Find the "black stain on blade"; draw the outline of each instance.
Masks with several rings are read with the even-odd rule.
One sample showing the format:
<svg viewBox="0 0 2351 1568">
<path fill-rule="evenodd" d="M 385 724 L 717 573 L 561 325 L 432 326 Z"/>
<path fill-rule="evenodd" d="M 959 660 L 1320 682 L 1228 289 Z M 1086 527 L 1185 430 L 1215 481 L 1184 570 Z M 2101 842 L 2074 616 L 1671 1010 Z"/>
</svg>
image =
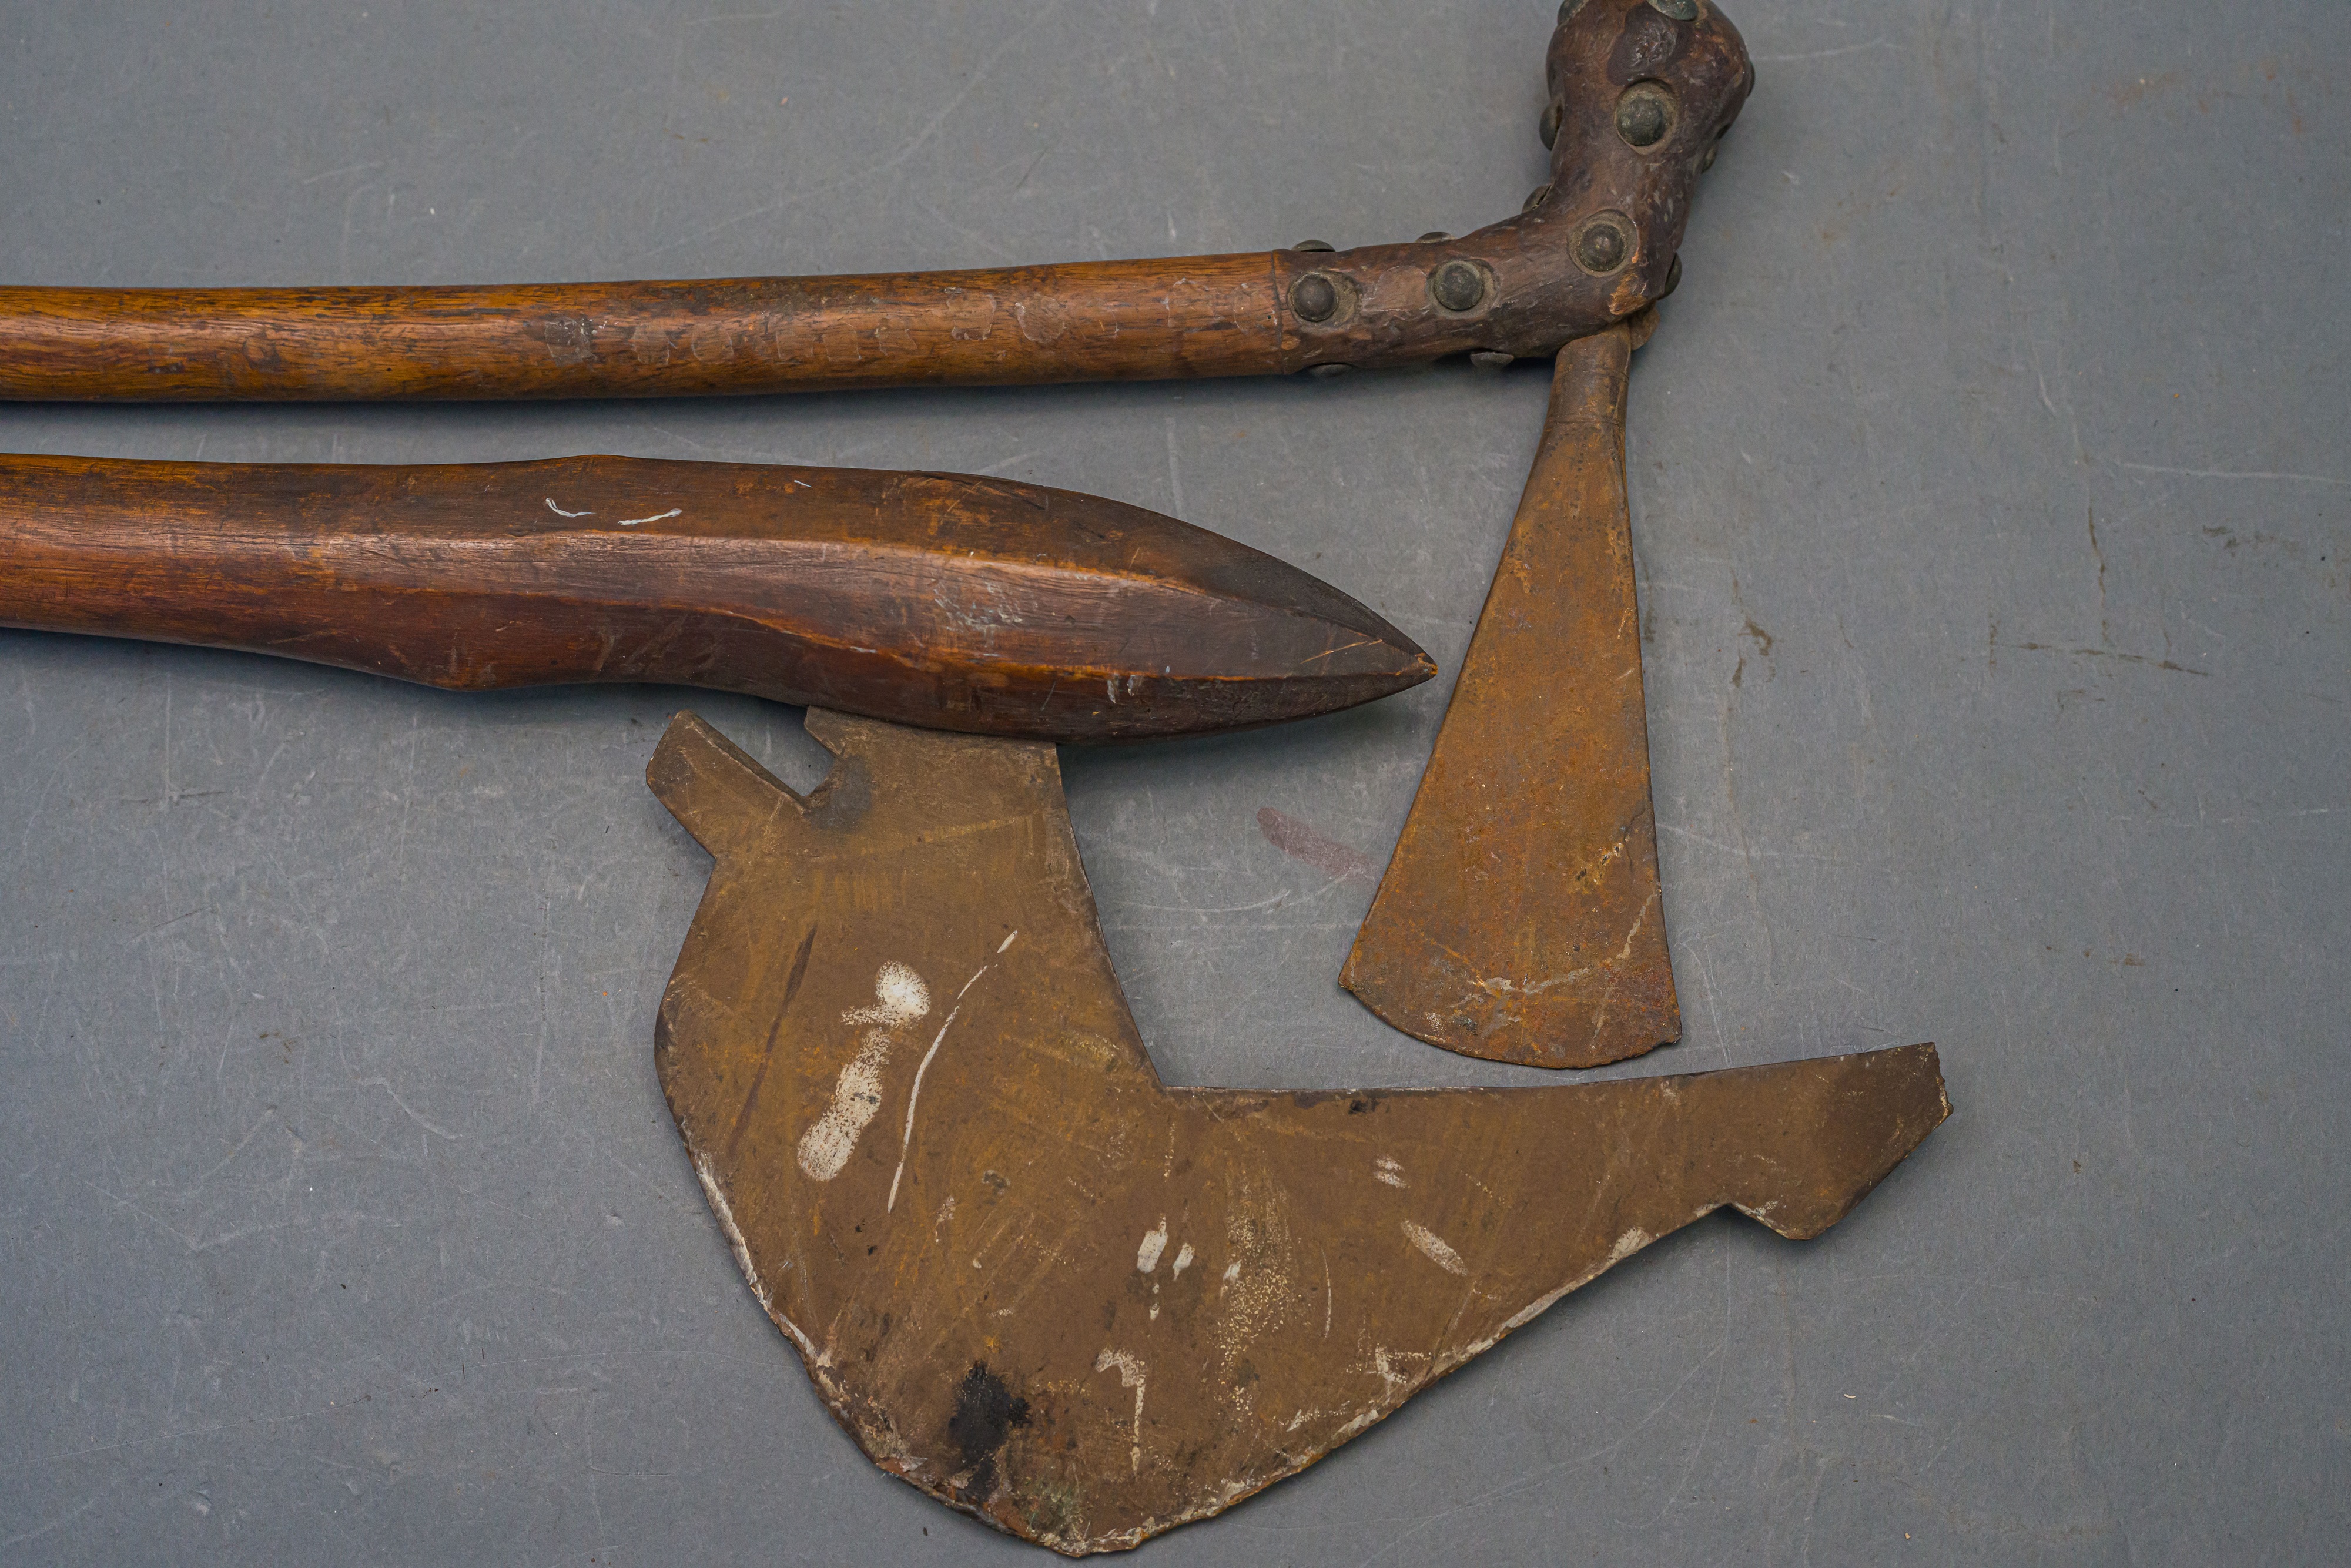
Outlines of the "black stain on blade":
<svg viewBox="0 0 2351 1568">
<path fill-rule="evenodd" d="M 997 1476 L 996 1456 L 1015 1428 L 1027 1426 L 1030 1415 L 1028 1401 L 1014 1395 L 1002 1378 L 980 1363 L 975 1363 L 957 1387 L 955 1410 L 948 1422 L 948 1435 L 957 1447 L 970 1477 L 966 1490 L 970 1497 L 984 1502 L 994 1491 Z"/>
</svg>

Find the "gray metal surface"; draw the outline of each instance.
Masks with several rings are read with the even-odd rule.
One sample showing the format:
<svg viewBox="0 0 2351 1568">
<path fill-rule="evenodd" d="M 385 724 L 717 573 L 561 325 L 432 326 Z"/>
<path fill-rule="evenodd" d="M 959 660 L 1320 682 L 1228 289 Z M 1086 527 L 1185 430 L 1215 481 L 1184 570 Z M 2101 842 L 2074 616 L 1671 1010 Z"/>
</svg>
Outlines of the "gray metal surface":
<svg viewBox="0 0 2351 1568">
<path fill-rule="evenodd" d="M 1704 187 L 1663 329 L 1635 362 L 1631 450 L 1664 879 L 1689 1037 L 1621 1075 L 1938 1040 L 1958 1113 L 1839 1229 L 1801 1247 L 1719 1218 L 1655 1248 L 1301 1479 L 1144 1550 L 1161 1563 L 2320 1563 L 2351 1529 L 2345 959 L 2351 869 L 2351 159 L 2342 131 L 2351 17 L 2340 5 L 1741 4 L 1761 85 Z M 799 783 L 820 767 L 792 711 L 664 690 L 461 697 L 254 657 L 0 632 L 0 1561 L 1041 1562 L 872 1470 L 832 1424 L 736 1274 L 656 1092 L 650 1022 L 707 863 L 641 783 L 662 722 L 688 703 Z M 816 5 L 9 5 L 0 7 L 0 276 L 27 283 L 486 281 L 883 268 L 1400 238 L 1505 214 L 1535 180 L 1546 0 L 1426 7 L 1379 0 Z M 1536 438 L 1545 377 L 1525 367 L 1291 382 L 514 409 L 0 409 L 0 449 L 191 458 L 425 462 L 590 452 L 987 470 L 1159 507 L 1306 564 L 1458 661 Z M 1333 980 L 1385 857 L 1446 698 L 1445 679 L 1377 708 L 1270 734 L 1066 758 L 1077 828 L 1137 1019 L 1171 1079 L 1259 1086 L 1534 1082 L 1386 1031 Z M 1290 859 L 1259 829 L 1269 807 L 1346 848 Z"/>
</svg>

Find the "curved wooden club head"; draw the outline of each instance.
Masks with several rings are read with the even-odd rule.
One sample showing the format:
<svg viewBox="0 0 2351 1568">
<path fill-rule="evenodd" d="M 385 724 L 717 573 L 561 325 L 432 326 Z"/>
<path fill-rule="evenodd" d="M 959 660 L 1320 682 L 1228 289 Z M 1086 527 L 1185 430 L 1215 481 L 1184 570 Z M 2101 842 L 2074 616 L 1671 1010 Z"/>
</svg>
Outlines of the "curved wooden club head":
<svg viewBox="0 0 2351 1568">
<path fill-rule="evenodd" d="M 1387 1023 L 1425 1041 L 1471 1055 L 1538 1066 L 1584 1068 L 1639 1054 L 1680 1036 L 1680 1019 L 1667 942 L 1652 805 L 1639 627 L 1624 470 L 1624 414 L 1633 326 L 1569 344 L 1559 355 L 1544 437 L 1418 792 L 1341 980 Z"/>
<path fill-rule="evenodd" d="M 1620 1260 L 1724 1204 L 1792 1237 L 1813 1237 L 1838 1219 L 1949 1113 L 1933 1046 L 1646 1081 L 1509 1090 L 1289 1093 L 1167 1088 L 1150 1064 L 1102 943 L 1050 745 L 926 733 L 812 711 L 808 727 L 838 758 L 826 784 L 799 798 L 690 714 L 676 718 L 648 769 L 651 787 L 717 861 L 661 1007 L 655 1056 L 664 1088 L 707 1197 L 747 1281 L 845 1428 L 880 1466 L 954 1507 L 1070 1555 L 1120 1548 L 1212 1513 L 1310 1464 Z"/>
</svg>

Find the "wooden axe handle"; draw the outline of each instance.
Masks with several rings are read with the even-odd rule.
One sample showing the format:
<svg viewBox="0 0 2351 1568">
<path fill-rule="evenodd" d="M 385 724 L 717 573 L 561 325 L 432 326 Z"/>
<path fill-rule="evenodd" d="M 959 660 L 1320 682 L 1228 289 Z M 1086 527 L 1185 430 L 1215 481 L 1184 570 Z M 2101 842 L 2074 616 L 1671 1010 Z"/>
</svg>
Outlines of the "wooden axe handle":
<svg viewBox="0 0 2351 1568">
<path fill-rule="evenodd" d="M 1752 70 L 1738 32 L 1705 0 L 1567 0 L 1547 55 L 1552 176 L 1520 214 L 1469 235 L 1396 245 L 898 275 L 480 287 L 135 289 L 0 287 L 0 399 L 82 401 L 538 399 L 733 394 L 913 385 L 969 385 L 1231 376 L 1426 362 L 1447 355 L 1540 356 L 1617 323 L 1672 290 L 1694 183 L 1752 87 Z"/>
<path fill-rule="evenodd" d="M 0 397 L 68 401 L 465 400 L 717 395 L 913 385 L 970 385 L 1273 373 L 1282 368 L 1277 267 L 1260 255 L 882 276 L 469 287 L 146 289 L 0 287 Z"/>
<path fill-rule="evenodd" d="M 533 463 L 437 466 L 247 465 L 0 456 L 0 625 L 243 649 L 379 673 L 456 690 L 610 681 L 674 683 L 745 693 L 925 727 L 1039 739 L 1114 740 L 1245 727 L 1343 707 L 1419 683 L 1435 668 L 1411 640 L 1335 588 L 1260 552 L 1139 507 L 1040 486 L 960 476 L 583 457 Z"/>
</svg>

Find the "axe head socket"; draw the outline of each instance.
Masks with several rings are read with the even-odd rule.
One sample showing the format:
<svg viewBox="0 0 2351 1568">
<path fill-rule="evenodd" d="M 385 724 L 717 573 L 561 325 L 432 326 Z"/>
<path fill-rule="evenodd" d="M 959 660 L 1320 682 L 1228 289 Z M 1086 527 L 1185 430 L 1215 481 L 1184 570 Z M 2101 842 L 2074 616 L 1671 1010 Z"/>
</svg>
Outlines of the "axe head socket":
<svg viewBox="0 0 2351 1568">
<path fill-rule="evenodd" d="M 1303 249 L 1276 253 L 1283 321 L 1282 368 L 1404 365 L 1457 352 L 1548 357 L 1567 341 L 1608 329 L 1668 294 L 1697 182 L 1754 84 L 1753 68 L 1739 31 L 1706 0 L 1569 0 L 1549 46 L 1543 131 L 1552 154 L 1552 178 L 1522 213 L 1464 236 L 1325 253 Z"/>
</svg>

